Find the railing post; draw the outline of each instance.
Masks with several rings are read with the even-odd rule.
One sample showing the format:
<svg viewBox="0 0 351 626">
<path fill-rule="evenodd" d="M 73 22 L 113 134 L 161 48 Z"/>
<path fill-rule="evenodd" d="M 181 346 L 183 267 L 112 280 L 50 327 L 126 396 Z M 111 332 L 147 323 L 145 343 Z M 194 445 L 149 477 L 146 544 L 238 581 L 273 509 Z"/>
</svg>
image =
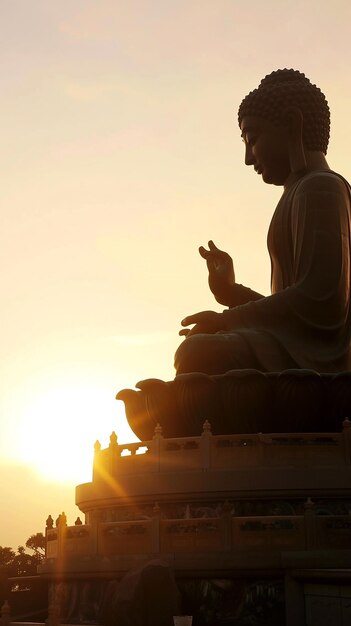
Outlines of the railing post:
<svg viewBox="0 0 351 626">
<path fill-rule="evenodd" d="M 109 472 L 110 476 L 115 476 L 116 468 L 116 459 L 118 456 L 118 439 L 116 434 L 114 430 L 110 435 L 109 454 Z"/>
<path fill-rule="evenodd" d="M 159 472 L 161 468 L 160 467 L 160 459 L 161 445 L 161 441 L 163 438 L 163 433 L 162 428 L 159 423 L 155 426 L 152 444 L 153 453 L 156 471 Z"/>
<path fill-rule="evenodd" d="M 209 470 L 211 466 L 211 439 L 212 434 L 210 421 L 206 420 L 203 425 L 203 430 L 201 436 L 200 444 L 201 448 L 201 452 L 202 470 Z"/>
<path fill-rule="evenodd" d="M 94 483 L 100 476 L 101 474 L 101 469 L 100 465 L 101 461 L 101 446 L 100 442 L 96 439 L 94 446 L 94 451 L 93 470 L 93 474 L 92 479 Z"/>
<path fill-rule="evenodd" d="M 54 521 L 51 515 L 50 514 L 46 520 L 45 535 L 45 558 L 47 558 L 47 554 L 48 536 L 48 530 L 49 530 L 53 529 L 54 523 Z"/>
<path fill-rule="evenodd" d="M 7 600 L 6 600 L 2 606 L 1 609 L 1 622 L 2 626 L 9 626 L 11 622 L 11 610 Z"/>
<path fill-rule="evenodd" d="M 155 554 L 160 552 L 160 527 L 161 511 L 160 507 L 157 502 L 156 502 L 153 508 L 152 523 L 152 550 Z"/>
<path fill-rule="evenodd" d="M 230 551 L 232 547 L 232 504 L 227 500 L 223 503 L 221 520 L 222 534 L 222 546 L 225 551 Z"/>
<path fill-rule="evenodd" d="M 344 452 L 345 464 L 350 465 L 351 463 L 351 422 L 348 417 L 346 417 L 343 422 L 343 434 L 344 448 Z"/>
<path fill-rule="evenodd" d="M 313 501 L 309 497 L 304 504 L 304 517 L 305 539 L 305 548 L 308 550 L 315 548 L 318 544 L 318 539 L 316 535 L 316 521 L 315 506 Z"/>
</svg>

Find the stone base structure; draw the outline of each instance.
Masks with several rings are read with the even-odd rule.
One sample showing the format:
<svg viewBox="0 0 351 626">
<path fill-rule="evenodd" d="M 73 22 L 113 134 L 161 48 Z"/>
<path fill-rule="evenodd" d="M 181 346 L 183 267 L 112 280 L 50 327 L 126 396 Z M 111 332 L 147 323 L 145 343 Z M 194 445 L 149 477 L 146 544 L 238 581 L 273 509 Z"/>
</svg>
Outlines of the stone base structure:
<svg viewBox="0 0 351 626">
<path fill-rule="evenodd" d="M 226 374 L 210 375 L 199 373 L 183 374 L 168 382 L 157 379 L 148 379 L 136 384 L 138 390 L 124 389 L 116 397 L 124 402 L 128 421 L 135 434 L 142 440 L 152 438 L 156 425 L 161 424 L 165 437 L 196 436 L 201 430 L 203 422 L 207 419 L 212 423 L 214 434 L 273 432 L 335 432 L 346 415 L 351 417 L 351 371 L 328 374 L 322 374 L 308 369 L 291 369 L 280 372 L 265 373 L 254 369 L 229 370 Z"/>
<path fill-rule="evenodd" d="M 101 618 L 99 612 L 109 581 L 119 580 L 127 573 L 157 559 L 167 563 L 173 572 L 182 595 L 184 611 L 194 615 L 194 626 L 262 624 L 294 626 L 322 626 L 330 623 L 345 626 L 351 622 L 351 422 L 346 418 L 340 424 L 340 432 L 213 434 L 208 419 L 197 436 L 164 438 L 161 427 L 157 425 L 151 440 L 119 446 L 115 432 L 111 435 L 109 448 L 103 449 L 96 441 L 92 482 L 76 487 L 76 503 L 85 515 L 85 523 L 67 527 L 64 516 L 46 530 L 47 548 L 40 575 L 51 580 L 51 595 L 61 604 L 64 619 L 88 623 Z"/>
</svg>

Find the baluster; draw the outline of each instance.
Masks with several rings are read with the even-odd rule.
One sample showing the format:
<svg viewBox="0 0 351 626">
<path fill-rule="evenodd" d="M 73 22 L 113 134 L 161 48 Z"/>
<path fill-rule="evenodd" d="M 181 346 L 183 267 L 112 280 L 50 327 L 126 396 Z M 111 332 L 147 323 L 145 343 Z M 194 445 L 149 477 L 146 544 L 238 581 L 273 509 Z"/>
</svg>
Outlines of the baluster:
<svg viewBox="0 0 351 626">
<path fill-rule="evenodd" d="M 11 622 L 11 610 L 7 600 L 6 600 L 2 606 L 1 609 L 1 616 L 2 626 L 9 626 Z"/>
<path fill-rule="evenodd" d="M 201 452 L 202 470 L 206 470 L 210 469 L 211 463 L 211 439 L 212 435 L 211 426 L 210 422 L 206 419 L 203 425 L 203 429 L 200 442 Z"/>
<path fill-rule="evenodd" d="M 345 463 L 350 466 L 351 462 L 351 422 L 348 417 L 346 417 L 343 422 L 343 437 L 344 443 L 345 459 Z"/>
</svg>

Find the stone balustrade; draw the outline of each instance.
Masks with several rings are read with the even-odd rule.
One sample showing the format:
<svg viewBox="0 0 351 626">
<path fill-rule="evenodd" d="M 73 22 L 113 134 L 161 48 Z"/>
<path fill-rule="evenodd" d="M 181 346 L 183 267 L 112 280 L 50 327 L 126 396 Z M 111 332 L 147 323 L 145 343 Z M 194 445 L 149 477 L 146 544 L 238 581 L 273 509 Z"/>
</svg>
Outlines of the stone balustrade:
<svg viewBox="0 0 351 626">
<path fill-rule="evenodd" d="M 59 572 L 64 563 L 65 572 L 76 570 L 99 573 L 104 571 L 125 572 L 140 563 L 156 557 L 166 558 L 177 571 L 217 570 L 219 566 L 228 572 L 246 565 L 279 568 L 283 553 L 307 554 L 311 551 L 351 550 L 351 503 L 349 487 L 351 476 L 351 434 L 350 421 L 344 418 L 339 432 L 288 433 L 212 435 L 210 422 L 206 421 L 199 436 L 164 439 L 161 428 L 157 425 L 152 440 L 119 445 L 115 432 L 111 434 L 109 447 L 103 449 L 96 441 L 92 482 L 76 486 L 76 502 L 87 518 L 85 525 L 78 519 L 73 527 L 69 525 L 63 512 L 54 523 L 49 515 L 46 532 L 46 558 L 39 573 Z"/>
<path fill-rule="evenodd" d="M 220 470 L 262 466 L 266 467 L 281 466 L 309 467 L 318 465 L 329 466 L 349 466 L 351 462 L 351 435 L 350 420 L 344 419 L 341 433 L 293 433 L 212 435 L 210 423 L 206 420 L 201 436 L 167 439 L 163 438 L 161 427 L 156 427 L 153 439 L 149 441 L 119 445 L 115 433 L 111 434 L 110 446 L 104 450 L 96 441 L 93 470 L 93 482 L 106 482 L 110 476 L 114 477 L 128 474 L 148 472 L 169 473 L 189 470 Z"/>
<path fill-rule="evenodd" d="M 157 507 L 154 515 L 151 519 L 116 522 L 103 522 L 79 527 L 80 532 L 76 533 L 77 527 L 69 526 L 47 530 L 47 560 L 65 558 L 95 557 L 107 558 L 125 555 L 146 555 L 182 553 L 216 552 L 258 550 L 265 552 L 321 549 L 351 549 L 351 515 L 316 515 L 312 500 L 306 502 L 304 515 L 282 515 L 236 516 L 227 502 L 222 508 L 220 517 L 204 517 L 197 519 L 162 519 L 162 508 Z"/>
</svg>

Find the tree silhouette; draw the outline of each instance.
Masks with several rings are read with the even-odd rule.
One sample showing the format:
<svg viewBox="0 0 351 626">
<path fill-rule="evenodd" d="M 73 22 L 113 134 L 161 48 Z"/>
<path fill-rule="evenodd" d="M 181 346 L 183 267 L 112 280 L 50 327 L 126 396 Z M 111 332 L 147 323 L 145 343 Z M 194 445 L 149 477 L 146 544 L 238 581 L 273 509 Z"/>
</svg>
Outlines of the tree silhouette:
<svg viewBox="0 0 351 626">
<path fill-rule="evenodd" d="M 45 538 L 42 532 L 33 534 L 27 539 L 26 543 L 26 547 L 33 551 L 34 554 L 40 562 L 44 558 L 45 554 Z"/>
</svg>

